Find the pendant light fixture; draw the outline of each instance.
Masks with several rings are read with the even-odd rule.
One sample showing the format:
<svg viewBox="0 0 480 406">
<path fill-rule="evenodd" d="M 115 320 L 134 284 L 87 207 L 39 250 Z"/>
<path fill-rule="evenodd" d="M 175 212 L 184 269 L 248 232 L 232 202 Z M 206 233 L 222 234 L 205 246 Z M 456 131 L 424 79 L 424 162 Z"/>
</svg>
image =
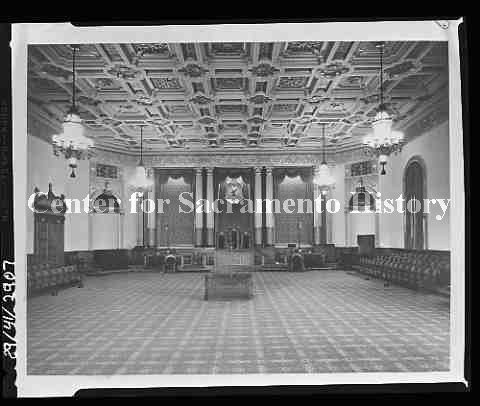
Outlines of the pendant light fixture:
<svg viewBox="0 0 480 406">
<path fill-rule="evenodd" d="M 148 190 L 153 184 L 152 180 L 147 176 L 147 171 L 143 163 L 143 124 L 140 127 L 140 161 L 137 167 L 136 166 L 135 174 L 133 178 L 130 183 L 134 187 L 142 191 Z"/>
<path fill-rule="evenodd" d="M 323 124 L 322 129 L 323 148 L 322 149 L 322 162 L 319 168 L 318 172 L 314 178 L 314 183 L 318 185 L 320 189 L 321 193 L 325 195 L 331 187 L 335 184 L 335 179 L 330 175 L 330 170 L 326 162 L 326 158 L 325 153 L 326 149 L 325 134 L 325 124 Z"/>
<path fill-rule="evenodd" d="M 373 122 L 372 125 L 373 132 L 365 136 L 363 143 L 367 153 L 377 157 L 381 166 L 381 175 L 386 175 L 385 167 L 389 154 L 396 153 L 401 150 L 403 137 L 403 133 L 396 131 L 392 131 L 392 126 L 393 122 L 392 118 L 388 112 L 384 103 L 383 96 L 383 62 L 384 42 L 381 42 L 377 45 L 380 49 L 380 102 L 377 113 Z"/>
<path fill-rule="evenodd" d="M 63 132 L 52 136 L 52 143 L 54 155 L 58 156 L 62 153 L 69 162 L 69 166 L 72 170 L 69 177 L 76 178 L 75 170 L 77 167 L 77 161 L 90 156 L 90 150 L 93 146 L 93 141 L 84 134 L 85 130 L 76 105 L 76 52 L 79 46 L 72 45 L 72 73 L 73 77 L 72 90 L 72 104 L 64 119 L 63 126 Z"/>
</svg>

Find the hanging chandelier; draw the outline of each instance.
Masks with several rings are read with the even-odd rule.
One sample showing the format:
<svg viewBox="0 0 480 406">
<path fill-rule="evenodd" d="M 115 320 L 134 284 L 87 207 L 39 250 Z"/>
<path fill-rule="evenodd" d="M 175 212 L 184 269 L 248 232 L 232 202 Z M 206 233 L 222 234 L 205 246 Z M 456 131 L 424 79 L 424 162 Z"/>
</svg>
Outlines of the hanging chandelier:
<svg viewBox="0 0 480 406">
<path fill-rule="evenodd" d="M 75 104 L 76 94 L 76 86 L 75 59 L 77 46 L 72 46 L 73 59 L 72 64 L 73 79 L 72 88 L 72 104 L 65 117 L 63 123 L 63 132 L 52 136 L 52 141 L 53 151 L 55 156 L 64 155 L 69 162 L 69 166 L 72 170 L 69 177 L 76 178 L 75 171 L 77 167 L 77 161 L 85 158 L 89 159 L 89 150 L 93 145 L 93 141 L 83 133 L 85 130 L 77 108 Z"/>
<path fill-rule="evenodd" d="M 314 183 L 318 185 L 320 189 L 321 193 L 325 195 L 329 190 L 335 183 L 335 179 L 330 175 L 330 170 L 326 162 L 325 151 L 326 147 L 325 146 L 325 124 L 323 124 L 322 131 L 323 146 L 322 153 L 322 162 L 319 168 L 317 173 L 314 178 Z"/>
<path fill-rule="evenodd" d="M 402 148 L 403 134 L 402 132 L 392 130 L 393 120 L 387 110 L 383 100 L 383 57 L 384 43 L 382 42 L 377 45 L 380 49 L 380 104 L 376 115 L 372 124 L 372 133 L 366 135 L 363 140 L 364 147 L 367 153 L 377 157 L 381 166 L 381 175 L 386 175 L 385 166 L 390 154 L 399 152 Z"/>
<path fill-rule="evenodd" d="M 144 191 L 148 190 L 153 184 L 153 182 L 147 175 L 147 171 L 143 163 L 143 126 L 140 126 L 140 140 L 141 138 L 140 147 L 140 162 L 136 168 L 134 177 L 129 182 L 132 186 L 139 190 Z"/>
</svg>

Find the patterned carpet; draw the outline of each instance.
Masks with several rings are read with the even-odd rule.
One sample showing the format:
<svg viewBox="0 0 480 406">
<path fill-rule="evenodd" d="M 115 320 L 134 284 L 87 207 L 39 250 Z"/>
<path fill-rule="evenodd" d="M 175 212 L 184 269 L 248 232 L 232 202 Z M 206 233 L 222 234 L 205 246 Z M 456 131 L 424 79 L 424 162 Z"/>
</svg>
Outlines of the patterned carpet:
<svg viewBox="0 0 480 406">
<path fill-rule="evenodd" d="M 359 276 L 340 271 L 319 271 L 295 274 L 275 272 L 258 273 L 254 274 L 255 298 L 249 301 L 203 301 L 203 274 L 187 274 L 130 273 L 87 278 L 83 290 L 75 287 L 60 291 L 58 296 L 44 295 L 30 298 L 28 304 L 28 347 L 27 366 L 28 374 L 212 374 L 235 373 L 286 373 L 448 371 L 449 349 L 449 304 L 440 297 L 397 287 L 384 288 L 382 282 L 366 280 Z"/>
</svg>

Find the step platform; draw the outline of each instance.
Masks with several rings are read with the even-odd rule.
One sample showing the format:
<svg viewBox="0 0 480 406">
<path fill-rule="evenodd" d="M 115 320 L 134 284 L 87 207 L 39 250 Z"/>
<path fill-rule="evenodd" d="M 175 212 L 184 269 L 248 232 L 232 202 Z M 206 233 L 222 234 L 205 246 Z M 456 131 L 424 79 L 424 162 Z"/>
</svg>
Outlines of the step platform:
<svg viewBox="0 0 480 406">
<path fill-rule="evenodd" d="M 264 272 L 284 272 L 289 271 L 289 269 L 288 264 L 278 263 L 276 264 L 265 264 L 261 266 L 260 270 Z"/>
</svg>

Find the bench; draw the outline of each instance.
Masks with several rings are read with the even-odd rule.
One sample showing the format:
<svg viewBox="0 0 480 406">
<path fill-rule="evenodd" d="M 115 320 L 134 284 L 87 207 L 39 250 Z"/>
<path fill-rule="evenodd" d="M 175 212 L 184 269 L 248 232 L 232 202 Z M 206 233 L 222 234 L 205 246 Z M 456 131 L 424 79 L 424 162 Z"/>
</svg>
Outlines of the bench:
<svg viewBox="0 0 480 406">
<path fill-rule="evenodd" d="M 44 290 L 51 290 L 53 295 L 57 295 L 60 288 L 68 287 L 74 285 L 79 287 L 83 287 L 83 282 L 82 275 L 78 270 L 77 265 L 69 265 L 58 267 L 52 267 L 48 264 L 37 264 L 30 267 L 27 272 L 27 293 L 32 293 Z"/>
<path fill-rule="evenodd" d="M 449 259 L 443 255 L 422 251 L 408 251 L 404 252 L 395 252 L 387 255 L 359 256 L 357 263 L 352 265 L 353 269 L 370 277 L 385 280 L 385 281 L 415 289 L 436 290 L 449 285 L 450 281 L 450 266 Z"/>
<path fill-rule="evenodd" d="M 103 270 L 107 270 L 127 268 L 130 263 L 129 250 L 125 249 L 113 249 L 111 250 L 95 250 L 93 254 L 94 264 L 99 268 Z"/>
</svg>

